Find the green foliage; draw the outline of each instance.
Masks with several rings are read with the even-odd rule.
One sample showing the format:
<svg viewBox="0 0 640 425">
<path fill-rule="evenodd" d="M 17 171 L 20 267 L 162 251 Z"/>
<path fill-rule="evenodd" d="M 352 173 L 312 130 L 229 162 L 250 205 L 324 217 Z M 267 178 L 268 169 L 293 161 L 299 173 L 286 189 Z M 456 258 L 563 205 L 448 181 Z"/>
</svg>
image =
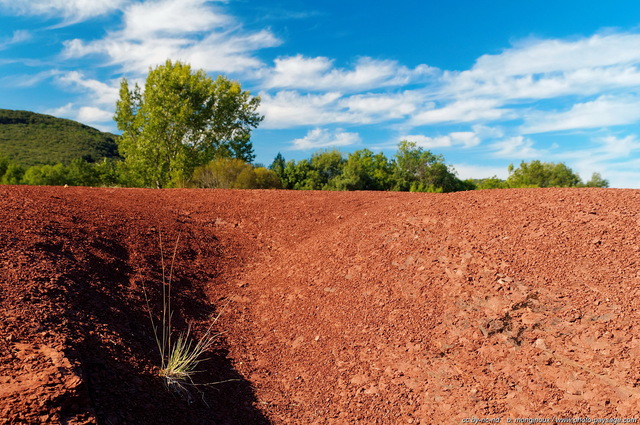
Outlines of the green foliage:
<svg viewBox="0 0 640 425">
<path fill-rule="evenodd" d="M 474 180 L 475 185 L 477 190 L 496 189 L 500 189 L 509 188 L 505 180 L 500 179 L 495 176 L 483 179 Z"/>
<path fill-rule="evenodd" d="M 219 76 L 214 82 L 203 70 L 193 71 L 188 64 L 168 61 L 163 65 L 151 69 L 146 79 L 144 93 L 137 85 L 130 90 L 126 78 L 121 81 L 120 95 L 114 118 L 123 134 L 119 140 L 119 148 L 126 161 L 122 171 L 127 182 L 133 185 L 158 187 L 177 186 L 186 180 L 198 166 L 206 164 L 217 157 L 232 157 L 248 162 L 254 160 L 253 149 L 250 140 L 250 132 L 264 119 L 256 111 L 260 102 L 259 97 L 251 97 L 250 92 L 242 90 L 240 84 Z"/>
<path fill-rule="evenodd" d="M 413 142 L 401 141 L 396 156 L 396 160 L 394 170 L 395 190 L 418 192 L 451 192 L 459 190 L 464 190 L 465 185 L 457 178 L 454 171 L 444 163 L 444 158 L 440 155 L 436 155 L 419 147 Z"/>
<path fill-rule="evenodd" d="M 103 132 L 73 121 L 26 111 L 19 111 L 0 109 L 0 151 L 13 161 L 20 165 L 25 166 L 60 163 L 68 164 L 74 159 L 83 159 L 88 162 L 98 161 L 104 158 L 119 158 L 116 141 L 117 136 Z"/>
<path fill-rule="evenodd" d="M 23 178 L 23 183 L 30 185 L 62 185 L 67 184 L 66 170 L 63 164 L 60 163 L 55 165 L 51 165 L 33 166 L 27 169 Z"/>
<path fill-rule="evenodd" d="M 283 187 L 287 189 L 306 190 L 337 190 L 336 183 L 341 176 L 345 161 L 340 152 L 336 150 L 325 150 L 313 154 L 310 160 L 304 159 L 296 163 L 295 161 L 288 161 L 283 169 L 281 178 Z"/>
<path fill-rule="evenodd" d="M 274 171 L 279 178 L 282 179 L 284 175 L 284 170 L 286 166 L 286 162 L 285 159 L 280 152 L 279 152 L 272 163 L 269 167 L 270 170 Z"/>
<path fill-rule="evenodd" d="M 413 143 L 402 141 L 395 160 L 389 161 L 383 153 L 375 154 L 367 148 L 351 153 L 346 160 L 338 150 L 325 150 L 313 154 L 310 160 L 292 161 L 284 162 L 284 158 L 279 153 L 271 166 L 272 170 L 279 170 L 283 187 L 287 189 L 306 190 L 384 190 L 449 192 L 459 190 L 473 190 L 476 186 L 470 181 L 460 181 L 450 167 L 445 164 L 442 156 L 433 154 L 418 147 Z"/>
<path fill-rule="evenodd" d="M 312 189 L 321 190 L 336 190 L 334 180 L 339 177 L 342 173 L 345 161 L 340 151 L 333 149 L 335 150 L 327 150 L 315 153 L 311 158 L 311 167 L 312 171 L 307 175 L 308 180 L 308 184 Z"/>
<path fill-rule="evenodd" d="M 351 153 L 343 167 L 342 173 L 333 179 L 332 184 L 335 189 L 340 190 L 390 190 L 393 186 L 393 166 L 383 153 L 374 154 L 371 150 L 365 149 Z"/>
<path fill-rule="evenodd" d="M 582 186 L 587 187 L 604 188 L 608 188 L 609 186 L 609 181 L 605 179 L 604 180 L 600 174 L 601 173 L 593 173 L 591 179 Z"/>
<path fill-rule="evenodd" d="M 10 161 L 6 167 L 5 171 L 0 181 L 0 184 L 14 185 L 21 184 L 25 172 L 24 167 L 20 165 Z"/>
<path fill-rule="evenodd" d="M 195 169 L 190 183 L 195 187 L 202 188 L 235 189 L 272 189 L 281 187 L 280 180 L 276 173 L 263 167 L 256 168 L 239 159 L 233 158 L 219 158 Z"/>
<path fill-rule="evenodd" d="M 255 186 L 256 189 L 281 189 L 282 185 L 280 179 L 275 171 L 263 167 L 259 167 L 254 169 L 255 177 L 256 175 Z"/>
<path fill-rule="evenodd" d="M 0 156 L 0 180 L 1 180 L 5 173 L 8 167 L 10 162 L 8 157 L 4 156 Z"/>
<path fill-rule="evenodd" d="M 563 163 L 547 163 L 535 160 L 527 163 L 523 161 L 517 169 L 514 169 L 513 164 L 510 165 L 508 170 L 510 174 L 506 182 L 509 187 L 514 188 L 537 187 L 541 188 L 552 187 L 576 187 L 581 185 L 581 178 Z"/>
</svg>

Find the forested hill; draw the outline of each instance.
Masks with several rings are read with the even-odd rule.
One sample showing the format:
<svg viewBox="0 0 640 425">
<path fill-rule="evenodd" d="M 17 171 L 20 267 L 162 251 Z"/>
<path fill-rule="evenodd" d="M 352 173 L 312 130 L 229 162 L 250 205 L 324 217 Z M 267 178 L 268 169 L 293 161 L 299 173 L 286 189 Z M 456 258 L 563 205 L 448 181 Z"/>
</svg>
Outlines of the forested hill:
<svg viewBox="0 0 640 425">
<path fill-rule="evenodd" d="M 74 121 L 27 111 L 0 109 L 0 156 L 6 156 L 14 162 L 26 166 L 53 163 L 67 163 L 76 158 L 83 159 L 90 162 L 99 160 L 104 157 L 119 157 L 116 142 L 117 135 L 103 132 L 96 129 Z"/>
</svg>

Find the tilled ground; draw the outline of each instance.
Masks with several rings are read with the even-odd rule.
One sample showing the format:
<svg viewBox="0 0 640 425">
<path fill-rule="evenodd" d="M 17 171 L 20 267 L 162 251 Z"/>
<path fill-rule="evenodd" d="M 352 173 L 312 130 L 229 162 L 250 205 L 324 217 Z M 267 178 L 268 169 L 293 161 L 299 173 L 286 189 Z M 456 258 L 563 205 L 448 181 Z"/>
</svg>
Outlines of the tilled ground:
<svg viewBox="0 0 640 425">
<path fill-rule="evenodd" d="M 485 191 L 447 194 L 107 189 L 3 187 L 0 195 L 0 423 L 133 424 L 416 424 L 459 423 L 472 419 L 544 419 L 640 418 L 640 333 L 637 297 L 640 291 L 640 191 L 627 190 L 571 189 Z M 195 382 L 200 384 L 187 396 L 169 392 L 157 375 L 159 359 L 144 294 L 146 288 L 154 316 L 159 314 L 163 248 L 167 267 L 177 246 L 172 292 L 176 324 L 182 330 L 192 321 L 198 333 L 221 311 L 217 329 L 224 332 L 217 347 L 201 365 Z"/>
</svg>

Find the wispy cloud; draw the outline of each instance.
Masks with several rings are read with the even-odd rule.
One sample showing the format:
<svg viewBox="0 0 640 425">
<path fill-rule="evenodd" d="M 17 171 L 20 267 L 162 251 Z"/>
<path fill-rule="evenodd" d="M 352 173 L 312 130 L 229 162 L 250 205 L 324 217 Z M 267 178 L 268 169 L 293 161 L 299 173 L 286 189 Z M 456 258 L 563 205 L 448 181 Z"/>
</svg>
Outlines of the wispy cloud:
<svg viewBox="0 0 640 425">
<path fill-rule="evenodd" d="M 580 149 L 556 153 L 557 160 L 570 162 L 584 180 L 588 180 L 594 172 L 598 172 L 605 178 L 609 180 L 612 187 L 625 188 L 637 187 L 640 180 L 640 160 L 638 156 L 640 152 L 640 141 L 635 134 L 625 136 L 611 135 L 593 138 Z"/>
<path fill-rule="evenodd" d="M 362 117 L 361 120 L 371 123 L 406 119 L 411 116 L 414 112 L 420 108 L 433 108 L 434 103 L 424 98 L 423 94 L 415 90 L 409 91 L 410 90 L 399 93 L 372 93 L 356 94 L 343 98 L 340 102 L 340 106 L 345 108 L 354 115 Z"/>
<path fill-rule="evenodd" d="M 260 93 L 262 103 L 259 111 L 265 115 L 264 128 L 272 129 L 279 128 L 290 128 L 298 126 L 317 125 L 323 125 L 333 123 L 343 123 L 352 122 L 358 118 L 356 114 L 349 113 L 338 104 L 343 94 L 336 92 L 330 92 L 322 94 L 301 94 L 295 91 L 279 91 L 274 95 L 264 92 Z"/>
<path fill-rule="evenodd" d="M 295 56 L 276 59 L 274 67 L 267 72 L 264 84 L 265 88 L 276 88 L 322 90 L 360 91 L 366 89 L 405 85 L 419 81 L 438 73 L 436 69 L 425 65 L 420 65 L 414 69 L 410 69 L 390 60 L 375 60 L 371 58 L 359 58 L 352 70 L 335 68 L 332 60 L 326 57 L 317 57 L 311 58 L 297 55 Z"/>
<path fill-rule="evenodd" d="M 26 30 L 17 30 L 13 32 L 12 37 L 4 38 L 0 38 L 0 50 L 6 49 L 14 45 L 23 43 L 32 39 L 32 33 Z"/>
<path fill-rule="evenodd" d="M 91 41 L 76 39 L 65 42 L 64 58 L 78 58 L 93 55 L 99 55 L 105 57 L 110 65 L 119 65 L 124 72 L 145 73 L 149 67 L 162 63 L 167 59 L 182 60 L 197 68 L 213 72 L 238 72 L 259 68 L 265 65 L 253 54 L 257 50 L 278 45 L 280 41 L 269 31 L 245 32 L 235 19 L 219 11 L 208 0 L 160 0 L 129 4 L 123 11 L 123 28 L 118 31 L 109 32 L 105 38 Z"/>
<path fill-rule="evenodd" d="M 410 118 L 410 123 L 415 126 L 452 122 L 487 122 L 496 121 L 506 118 L 511 118 L 515 115 L 509 109 L 501 108 L 502 102 L 495 99 L 478 99 L 458 100 L 444 106 L 416 113 Z"/>
<path fill-rule="evenodd" d="M 53 108 L 43 111 L 44 113 L 58 117 L 69 118 L 87 124 L 103 131 L 113 131 L 113 127 L 110 123 L 113 116 L 113 112 L 93 106 L 83 106 L 72 103 L 68 103 L 63 106 L 57 108 Z"/>
<path fill-rule="evenodd" d="M 352 145 L 360 142 L 360 137 L 358 133 L 346 132 L 340 129 L 332 131 L 326 129 L 316 128 L 317 129 L 310 130 L 305 137 L 298 139 L 292 140 L 292 149 L 297 150 L 315 150 L 328 147 L 343 147 Z"/>
<path fill-rule="evenodd" d="M 403 136 L 399 139 L 414 142 L 419 146 L 428 149 L 432 149 L 456 146 L 467 148 L 477 146 L 481 141 L 477 134 L 473 132 L 453 132 L 446 135 L 431 137 L 420 135 L 411 135 Z"/>
<path fill-rule="evenodd" d="M 534 147 L 534 141 L 523 136 L 515 136 L 510 138 L 492 143 L 488 148 L 493 151 L 493 157 L 519 160 L 528 160 L 548 157 L 548 152 Z"/>
<path fill-rule="evenodd" d="M 526 122 L 522 130 L 523 134 L 541 133 L 554 131 L 580 129 L 599 128 L 633 123 L 640 121 L 640 98 L 632 96 L 602 96 L 592 101 L 574 104 L 569 111 L 562 112 L 536 112 L 526 119 Z"/>
<path fill-rule="evenodd" d="M 76 71 L 72 71 L 66 72 L 56 71 L 54 79 L 58 84 L 77 92 L 83 94 L 83 102 L 70 102 L 58 108 L 54 108 L 44 111 L 51 115 L 73 119 L 98 128 L 105 131 L 114 131 L 115 127 L 113 121 L 114 107 L 119 95 L 118 90 L 119 82 L 115 80 L 111 80 L 109 84 L 93 79 L 85 77 L 83 73 Z"/>
<path fill-rule="evenodd" d="M 439 122 L 467 122 L 472 118 L 484 123 L 529 118 L 528 108 L 537 109 L 536 102 L 546 100 L 579 101 L 572 105 L 563 120 L 577 114 L 588 114 L 587 109 L 616 108 L 611 101 L 601 98 L 592 103 L 586 103 L 589 97 L 626 92 L 640 88 L 640 34 L 612 34 L 607 36 L 597 35 L 575 40 L 530 40 L 515 45 L 499 54 L 481 56 L 470 70 L 459 72 L 444 72 L 438 92 L 443 106 L 414 117 L 414 124 L 427 124 Z M 591 128 L 609 125 L 609 120 L 576 120 L 571 121 L 571 128 Z M 533 131 L 533 124 L 527 124 L 526 129 Z M 638 120 L 625 114 L 626 119 Z"/>
<path fill-rule="evenodd" d="M 30 0 L 26 1 L 4 0 L 0 0 L 0 6 L 17 14 L 24 15 L 34 15 L 45 16 L 51 18 L 62 18 L 68 23 L 73 23 L 82 21 L 111 12 L 120 8 L 124 5 L 130 2 L 130 0 Z"/>
<path fill-rule="evenodd" d="M 529 40 L 519 43 L 497 55 L 485 55 L 479 58 L 470 73 L 487 80 L 496 76 L 515 76 L 533 74 L 547 74 L 559 72 L 564 72 L 626 64 L 634 64 L 640 62 L 640 34 L 623 34 L 599 35 L 573 40 L 559 40 L 555 39 L 545 40 Z"/>
<path fill-rule="evenodd" d="M 114 106 L 119 96 L 119 81 L 114 80 L 108 84 L 94 79 L 86 78 L 83 73 L 76 71 L 69 71 L 58 75 L 57 80 L 60 84 L 64 85 L 82 93 L 88 93 L 92 102 L 97 105 Z"/>
</svg>

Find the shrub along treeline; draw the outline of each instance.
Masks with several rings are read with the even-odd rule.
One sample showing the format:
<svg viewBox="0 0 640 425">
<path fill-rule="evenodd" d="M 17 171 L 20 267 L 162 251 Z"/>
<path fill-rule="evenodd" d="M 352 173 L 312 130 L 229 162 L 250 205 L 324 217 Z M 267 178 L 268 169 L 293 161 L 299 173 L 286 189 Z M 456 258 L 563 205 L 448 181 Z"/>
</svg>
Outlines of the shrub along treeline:
<svg viewBox="0 0 640 425">
<path fill-rule="evenodd" d="M 609 183 L 596 172 L 586 183 L 564 163 L 547 163 L 539 161 L 522 162 L 517 169 L 511 164 L 508 169 L 509 177 L 505 180 L 496 178 L 462 180 L 457 177 L 454 169 L 445 163 L 442 155 L 436 155 L 410 142 L 404 141 L 399 144 L 397 153 L 390 160 L 382 153 L 374 153 L 368 149 L 358 150 L 345 156 L 337 150 L 325 150 L 313 154 L 310 159 L 286 161 L 282 155 L 278 154 L 268 169 L 262 166 L 249 164 L 237 158 L 217 158 L 205 165 L 196 168 L 190 178 L 177 183 L 175 187 L 253 189 L 334 190 L 352 191 L 365 190 L 428 192 L 449 192 L 480 189 L 512 188 L 577 187 L 608 187 Z M 109 157 L 92 163 L 77 158 L 68 164 L 54 164 L 26 167 L 0 156 L 0 184 L 57 185 L 82 186 L 138 186 L 137 182 L 129 178 L 123 161 Z"/>
</svg>

